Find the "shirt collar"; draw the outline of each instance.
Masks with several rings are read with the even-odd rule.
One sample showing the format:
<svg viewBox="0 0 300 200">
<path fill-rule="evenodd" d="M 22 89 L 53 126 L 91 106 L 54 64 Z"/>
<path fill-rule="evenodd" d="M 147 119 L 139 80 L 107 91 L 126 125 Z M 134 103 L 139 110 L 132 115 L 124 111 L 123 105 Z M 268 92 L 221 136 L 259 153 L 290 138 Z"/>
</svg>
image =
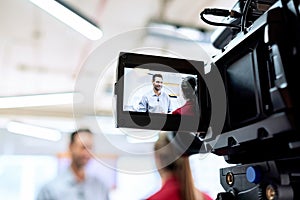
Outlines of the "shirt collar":
<svg viewBox="0 0 300 200">
<path fill-rule="evenodd" d="M 156 94 L 153 90 L 152 88 L 152 96 L 157 96 L 155 97 L 161 96 L 163 92 L 161 90 L 160 95 L 156 95 Z"/>
<path fill-rule="evenodd" d="M 71 167 L 68 167 L 64 173 L 65 178 L 67 183 L 69 183 L 71 185 L 75 185 L 77 182 L 76 178 L 73 171 L 72 171 Z"/>
</svg>

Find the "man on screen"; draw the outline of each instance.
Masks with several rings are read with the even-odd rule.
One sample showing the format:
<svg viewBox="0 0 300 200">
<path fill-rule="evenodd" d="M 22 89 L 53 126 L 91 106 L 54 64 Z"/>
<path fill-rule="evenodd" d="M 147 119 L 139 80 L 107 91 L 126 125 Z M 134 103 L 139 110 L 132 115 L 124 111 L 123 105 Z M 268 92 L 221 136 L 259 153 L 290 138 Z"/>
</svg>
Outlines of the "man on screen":
<svg viewBox="0 0 300 200">
<path fill-rule="evenodd" d="M 168 94 L 162 91 L 163 83 L 163 78 L 161 74 L 153 74 L 152 79 L 153 89 L 150 91 L 144 94 L 138 105 L 137 111 L 140 112 L 163 113 L 167 114 L 171 112 L 172 111 L 171 100 Z"/>
</svg>

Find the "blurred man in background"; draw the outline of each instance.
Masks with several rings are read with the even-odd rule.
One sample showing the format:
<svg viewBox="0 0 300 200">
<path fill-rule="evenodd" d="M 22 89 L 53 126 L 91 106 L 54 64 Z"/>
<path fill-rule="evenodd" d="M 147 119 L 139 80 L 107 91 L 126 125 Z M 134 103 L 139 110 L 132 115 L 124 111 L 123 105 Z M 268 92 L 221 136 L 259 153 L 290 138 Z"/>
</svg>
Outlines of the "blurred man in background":
<svg viewBox="0 0 300 200">
<path fill-rule="evenodd" d="M 86 173 L 85 167 L 92 156 L 91 154 L 93 147 L 93 136 L 92 132 L 88 129 L 79 129 L 71 134 L 69 146 L 69 150 L 71 158 L 71 164 L 65 171 L 60 174 L 53 180 L 46 184 L 40 191 L 37 197 L 37 200 L 95 200 L 99 199 L 104 200 L 109 200 L 109 191 L 105 184 L 95 176 Z"/>
</svg>

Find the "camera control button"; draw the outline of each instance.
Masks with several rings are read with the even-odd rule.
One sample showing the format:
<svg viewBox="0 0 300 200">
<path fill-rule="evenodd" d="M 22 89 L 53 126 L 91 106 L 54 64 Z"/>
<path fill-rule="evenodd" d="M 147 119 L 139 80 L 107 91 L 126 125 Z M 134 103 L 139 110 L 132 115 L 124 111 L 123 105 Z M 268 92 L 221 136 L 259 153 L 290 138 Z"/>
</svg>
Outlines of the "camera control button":
<svg viewBox="0 0 300 200">
<path fill-rule="evenodd" d="M 251 166 L 247 168 L 246 173 L 247 180 L 252 183 L 256 183 L 260 182 L 261 178 L 261 171 L 259 167 L 257 166 Z"/>
</svg>

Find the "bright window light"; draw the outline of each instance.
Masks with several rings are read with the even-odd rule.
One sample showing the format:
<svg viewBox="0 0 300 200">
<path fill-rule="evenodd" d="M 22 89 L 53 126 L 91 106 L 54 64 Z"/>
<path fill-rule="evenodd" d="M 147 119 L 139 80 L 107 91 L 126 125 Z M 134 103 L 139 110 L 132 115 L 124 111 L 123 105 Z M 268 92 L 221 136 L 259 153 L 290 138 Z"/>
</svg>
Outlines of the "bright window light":
<svg viewBox="0 0 300 200">
<path fill-rule="evenodd" d="M 60 131 L 48 128 L 31 125 L 18 122 L 9 122 L 6 127 L 9 132 L 37 138 L 53 141 L 59 141 L 61 138 L 62 137 Z"/>
<path fill-rule="evenodd" d="M 60 105 L 65 105 L 69 104 L 78 103 L 73 101 L 74 97 L 74 95 L 77 95 L 75 99 L 76 99 L 79 103 L 82 98 L 83 97 L 79 95 L 81 94 L 69 93 L 56 93 L 52 94 L 44 94 L 32 95 L 18 96 L 4 97 L 0 97 L 0 109 L 9 108 L 31 107 L 43 106 Z"/>
<path fill-rule="evenodd" d="M 100 39 L 103 35 L 103 32 L 94 24 L 89 21 L 87 21 L 84 17 L 80 16 L 72 11 L 72 10 L 66 7 L 62 4 L 57 1 L 53 0 L 29 0 L 34 4 L 47 12 L 75 30 L 79 32 L 86 37 L 91 40 L 96 40 Z"/>
</svg>

